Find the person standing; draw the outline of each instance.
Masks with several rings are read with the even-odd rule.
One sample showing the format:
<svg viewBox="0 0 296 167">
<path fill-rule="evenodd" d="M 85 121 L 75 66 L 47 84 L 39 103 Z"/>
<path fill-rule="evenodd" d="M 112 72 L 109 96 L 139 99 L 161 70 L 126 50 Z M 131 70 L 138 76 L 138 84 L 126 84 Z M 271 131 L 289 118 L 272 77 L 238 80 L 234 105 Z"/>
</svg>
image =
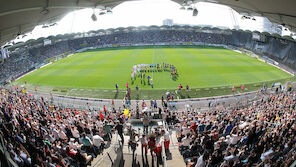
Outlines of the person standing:
<svg viewBox="0 0 296 167">
<path fill-rule="evenodd" d="M 151 77 L 150 82 L 151 88 L 153 88 L 153 81 Z"/>
<path fill-rule="evenodd" d="M 132 151 L 133 155 L 133 161 L 135 157 L 135 152 L 138 144 L 137 143 L 136 139 L 135 139 L 137 135 L 138 134 L 136 134 L 134 129 L 131 129 L 131 134 L 130 138 L 128 142 L 128 144 Z"/>
<path fill-rule="evenodd" d="M 150 78 L 151 78 L 149 74 L 147 77 L 148 86 L 150 83 Z"/>
<path fill-rule="evenodd" d="M 106 118 L 107 116 L 107 110 L 105 105 L 103 105 L 103 108 L 104 112 Z"/>
<path fill-rule="evenodd" d="M 182 85 L 180 84 L 179 83 L 178 90 L 181 90 L 182 89 Z"/>
<path fill-rule="evenodd" d="M 118 92 L 118 84 L 116 82 L 115 86 L 116 88 L 116 92 Z"/>
<path fill-rule="evenodd" d="M 129 87 L 129 83 L 127 81 L 126 86 L 127 90 Z"/>
<path fill-rule="evenodd" d="M 146 136 L 144 133 L 141 138 L 139 140 L 141 144 L 141 151 L 143 156 L 143 150 L 145 150 L 145 156 L 147 156 L 148 148 L 147 150 L 148 145 L 148 141 Z"/>
<path fill-rule="evenodd" d="M 151 156 L 154 157 L 156 153 L 156 138 L 154 133 L 150 134 L 148 141 L 148 145 L 151 153 Z"/>
<path fill-rule="evenodd" d="M 138 93 L 139 89 L 139 86 L 137 84 L 136 86 L 136 90 Z"/>
<path fill-rule="evenodd" d="M 168 152 L 169 152 L 170 139 L 170 135 L 168 131 L 164 130 L 162 130 L 162 134 L 164 138 L 164 146 L 166 154 Z"/>
<path fill-rule="evenodd" d="M 142 104 L 142 110 L 146 108 L 146 106 L 147 106 L 145 101 L 143 99 Z"/>
<path fill-rule="evenodd" d="M 143 84 L 145 85 L 146 74 L 144 72 L 143 77 Z"/>
<path fill-rule="evenodd" d="M 115 127 L 115 128 L 117 131 L 119 136 L 120 136 L 122 143 L 123 146 L 124 142 L 123 130 L 123 126 L 118 120 L 117 123 Z"/>
<path fill-rule="evenodd" d="M 143 124 L 144 128 L 143 133 L 148 133 L 148 128 L 150 120 L 149 119 L 146 113 L 145 112 L 143 120 Z"/>
<path fill-rule="evenodd" d="M 189 91 L 189 87 L 190 86 L 186 85 L 186 91 Z"/>
<path fill-rule="evenodd" d="M 245 89 L 244 83 L 241 87 L 242 91 L 246 90 Z"/>
<path fill-rule="evenodd" d="M 155 99 L 153 103 L 153 108 L 156 109 L 157 107 L 157 101 Z"/>
</svg>

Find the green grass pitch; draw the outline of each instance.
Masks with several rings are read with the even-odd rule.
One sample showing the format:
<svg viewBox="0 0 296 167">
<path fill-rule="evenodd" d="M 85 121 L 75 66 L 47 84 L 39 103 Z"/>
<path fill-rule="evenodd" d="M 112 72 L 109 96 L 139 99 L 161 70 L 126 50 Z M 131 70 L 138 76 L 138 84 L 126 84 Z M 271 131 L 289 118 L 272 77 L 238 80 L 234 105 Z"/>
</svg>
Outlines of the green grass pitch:
<svg viewBox="0 0 296 167">
<path fill-rule="evenodd" d="M 179 75 L 176 81 L 172 79 L 169 72 L 153 72 L 153 80 L 154 90 L 176 89 L 180 83 L 185 87 L 188 84 L 191 89 L 196 88 L 206 88 L 226 86 L 230 86 L 240 84 L 256 83 L 266 81 L 282 79 L 291 77 L 291 75 L 265 63 L 261 62 L 256 59 L 234 51 L 222 48 L 185 46 L 152 46 L 148 47 L 128 47 L 93 50 L 75 54 L 67 57 L 35 71 L 18 80 L 17 83 L 23 83 L 25 79 L 29 85 L 65 88 L 70 89 L 93 89 L 106 90 L 115 89 L 115 84 L 118 83 L 120 89 L 124 91 L 126 82 L 130 83 L 133 90 L 137 84 L 141 90 L 146 90 L 153 89 L 148 85 L 142 85 L 138 77 L 133 85 L 131 85 L 131 70 L 133 65 L 140 64 L 160 64 L 164 62 L 172 64 L 177 67 Z"/>
</svg>

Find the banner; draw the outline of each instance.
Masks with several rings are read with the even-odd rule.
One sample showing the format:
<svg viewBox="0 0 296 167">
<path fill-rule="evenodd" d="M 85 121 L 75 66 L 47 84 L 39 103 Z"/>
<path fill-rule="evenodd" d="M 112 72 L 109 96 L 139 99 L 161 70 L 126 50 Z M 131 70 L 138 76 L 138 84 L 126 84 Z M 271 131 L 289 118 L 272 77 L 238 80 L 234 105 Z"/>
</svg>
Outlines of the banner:
<svg viewBox="0 0 296 167">
<path fill-rule="evenodd" d="M 1 50 L 1 57 L 4 59 L 8 58 L 9 56 L 8 50 L 5 48 Z"/>
</svg>

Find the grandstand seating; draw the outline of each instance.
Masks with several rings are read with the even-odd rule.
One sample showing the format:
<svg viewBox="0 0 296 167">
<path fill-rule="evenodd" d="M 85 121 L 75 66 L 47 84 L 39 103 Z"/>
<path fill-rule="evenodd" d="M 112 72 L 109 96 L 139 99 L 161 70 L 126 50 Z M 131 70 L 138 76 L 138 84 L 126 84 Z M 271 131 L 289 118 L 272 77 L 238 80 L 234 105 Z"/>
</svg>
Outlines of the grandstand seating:
<svg viewBox="0 0 296 167">
<path fill-rule="evenodd" d="M 206 112 L 181 110 L 174 111 L 164 108 L 161 118 L 164 119 L 170 130 L 175 131 L 177 135 L 173 137 L 178 139 L 180 153 L 188 167 L 213 166 L 251 166 L 255 165 L 274 166 L 289 166 L 294 162 L 296 154 L 296 91 L 292 92 L 283 92 L 276 94 L 266 94 L 249 106 L 234 109 L 224 106 L 218 109 L 213 109 Z M 3 136 L 5 149 L 9 152 L 11 159 L 20 166 L 85 166 L 103 150 L 104 144 L 115 133 L 111 130 L 118 124 L 126 124 L 125 118 L 121 109 L 103 112 L 91 110 L 85 111 L 74 108 L 65 108 L 54 105 L 42 98 L 35 98 L 30 94 L 22 92 L 17 88 L 12 89 L 1 87 L 0 93 L 0 122 L 1 136 Z M 252 39 L 252 33 L 248 32 L 232 30 L 222 30 L 204 29 L 197 31 L 193 29 L 164 29 L 154 27 L 153 30 L 121 31 L 108 32 L 101 34 L 82 37 L 73 37 L 63 40 L 58 39 L 59 37 L 51 37 L 52 45 L 44 45 L 34 42 L 21 44 L 22 46 L 9 48 L 11 55 L 0 67 L 0 80 L 12 79 L 37 67 L 49 58 L 62 54 L 73 52 L 86 47 L 109 47 L 115 44 L 129 45 L 165 43 L 180 44 L 193 44 L 190 42 L 197 42 L 205 44 L 231 45 L 248 49 L 260 54 L 264 54 L 295 69 L 295 52 L 295 42 L 269 36 L 266 42 L 258 42 Z M 156 137 L 156 141 L 167 134 L 156 130 L 149 135 Z M 135 113 L 131 112 L 131 117 L 135 117 Z"/>
<path fill-rule="evenodd" d="M 296 51 L 295 42 L 290 40 L 276 38 L 278 37 L 268 36 L 266 42 L 259 42 L 252 39 L 252 32 L 245 31 L 227 30 L 197 29 L 199 30 L 192 29 L 178 28 L 174 29 L 172 28 L 165 30 L 160 27 L 156 28 L 155 27 L 149 29 L 134 31 L 124 31 L 114 30 L 114 32 L 96 33 L 89 33 L 93 35 L 78 36 L 74 34 L 70 37 L 66 37 L 62 41 L 59 36 L 51 37 L 52 45 L 43 46 L 43 40 L 31 41 L 18 45 L 9 48 L 10 54 L 10 58 L 5 60 L 5 63 L 0 64 L 0 83 L 9 79 L 13 80 L 14 76 L 33 67 L 37 67 L 47 59 L 54 56 L 68 52 L 74 52 L 77 50 L 88 47 L 109 47 L 115 44 L 133 45 L 142 44 L 171 43 L 172 44 L 192 44 L 192 42 L 206 44 L 215 44 L 235 46 L 244 48 L 269 57 L 279 62 L 288 66 L 293 69 L 296 69 L 296 59 L 295 55 Z"/>
</svg>

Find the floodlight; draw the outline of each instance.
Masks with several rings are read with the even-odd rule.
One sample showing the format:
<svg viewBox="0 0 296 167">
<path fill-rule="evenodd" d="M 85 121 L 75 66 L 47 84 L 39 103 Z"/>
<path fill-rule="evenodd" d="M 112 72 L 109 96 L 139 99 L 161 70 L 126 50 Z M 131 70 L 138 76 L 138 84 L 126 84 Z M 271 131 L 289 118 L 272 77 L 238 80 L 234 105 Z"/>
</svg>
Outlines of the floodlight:
<svg viewBox="0 0 296 167">
<path fill-rule="evenodd" d="M 188 7 L 187 9 L 188 11 L 192 11 L 194 9 L 192 7 Z"/>
<path fill-rule="evenodd" d="M 99 15 L 105 15 L 107 13 L 103 12 L 100 12 Z"/>
<path fill-rule="evenodd" d="M 181 10 L 185 10 L 185 7 L 183 6 L 179 9 Z"/>
<path fill-rule="evenodd" d="M 113 13 L 111 9 L 109 9 L 109 11 L 108 9 L 106 13 L 108 14 L 112 14 Z"/>
<path fill-rule="evenodd" d="M 93 21 L 97 21 L 97 18 L 94 12 L 91 16 L 91 18 Z"/>
<path fill-rule="evenodd" d="M 198 10 L 195 8 L 193 11 L 193 16 L 197 16 L 198 14 Z"/>
</svg>

